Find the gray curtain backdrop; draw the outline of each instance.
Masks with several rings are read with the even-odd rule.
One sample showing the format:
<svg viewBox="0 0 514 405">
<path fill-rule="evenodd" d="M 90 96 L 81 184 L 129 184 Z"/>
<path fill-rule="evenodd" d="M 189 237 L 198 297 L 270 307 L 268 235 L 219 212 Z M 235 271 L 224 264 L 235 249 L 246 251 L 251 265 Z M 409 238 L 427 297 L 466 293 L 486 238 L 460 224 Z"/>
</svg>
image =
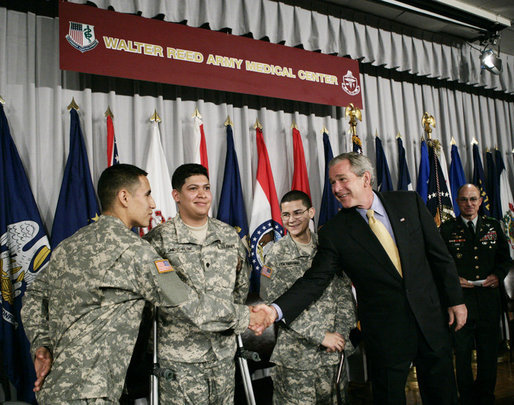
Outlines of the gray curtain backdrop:
<svg viewBox="0 0 514 405">
<path fill-rule="evenodd" d="M 114 114 L 114 123 L 121 162 L 143 165 L 151 126 L 149 120 L 155 109 L 161 117 L 160 132 L 170 171 L 192 158 L 186 154 L 186 141 L 193 131 L 192 115 L 196 106 L 203 117 L 214 198 L 212 214 L 216 215 L 223 177 L 226 147 L 224 122 L 229 114 L 234 124 L 234 138 L 241 172 L 246 211 L 250 215 L 257 162 L 254 125 L 257 118 L 261 121 L 279 198 L 290 189 L 293 171 L 291 123 L 296 123 L 302 135 L 314 207 L 319 209 L 322 191 L 324 164 L 321 130 L 324 126 L 328 129 L 334 155 L 349 149 L 349 127 L 342 108 L 215 91 L 95 76 L 59 70 L 58 41 L 58 19 L 0 8 L 0 94 L 6 101 L 5 109 L 13 137 L 25 167 L 37 203 L 47 229 L 51 227 L 69 146 L 69 113 L 66 108 L 73 96 L 77 102 L 94 182 L 106 166 L 106 126 L 104 113 L 109 105 Z M 455 137 L 469 181 L 472 170 L 472 138 L 477 139 L 481 150 L 499 148 L 509 171 L 510 185 L 514 186 L 513 140 L 514 126 L 514 57 L 502 55 L 504 71 L 499 77 L 480 70 L 479 52 L 466 44 L 448 44 L 444 39 L 410 36 L 397 30 L 368 25 L 270 0 L 94 1 L 99 8 L 111 7 L 120 12 L 138 13 L 147 18 L 158 16 L 167 21 L 182 22 L 195 27 L 208 25 L 213 30 L 228 29 L 235 35 L 252 34 L 255 39 L 267 38 L 272 42 L 361 59 L 361 81 L 364 101 L 363 120 L 358 127 L 365 154 L 375 161 L 374 134 L 382 139 L 394 185 L 397 180 L 398 167 L 397 134 L 402 136 L 411 177 L 415 185 L 418 171 L 420 140 L 423 133 L 421 118 L 425 110 L 435 116 L 437 123 L 433 136 L 441 141 L 449 165 L 451 136 Z"/>
</svg>

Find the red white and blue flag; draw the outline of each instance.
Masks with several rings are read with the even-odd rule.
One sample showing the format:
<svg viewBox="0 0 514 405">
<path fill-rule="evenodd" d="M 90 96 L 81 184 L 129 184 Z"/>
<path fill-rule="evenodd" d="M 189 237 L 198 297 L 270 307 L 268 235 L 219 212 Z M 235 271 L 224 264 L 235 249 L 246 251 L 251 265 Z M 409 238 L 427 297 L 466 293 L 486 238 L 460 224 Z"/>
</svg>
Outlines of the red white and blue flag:
<svg viewBox="0 0 514 405">
<path fill-rule="evenodd" d="M 280 210 L 270 163 L 260 124 L 257 121 L 256 128 L 256 139 L 258 155 L 258 163 L 256 181 L 254 192 L 252 211 L 250 225 L 250 248 L 251 260 L 253 268 L 250 281 L 250 291 L 258 293 L 260 288 L 260 274 L 264 261 L 264 257 L 275 241 L 278 241 L 283 235 L 283 228 L 280 215 Z"/>
<path fill-rule="evenodd" d="M 207 151 L 206 140 L 203 121 L 201 116 L 196 109 L 193 118 L 193 125 L 194 129 L 193 134 L 193 138 L 191 144 L 191 162 L 194 163 L 200 164 L 205 167 L 208 172 L 208 156 Z"/>
</svg>

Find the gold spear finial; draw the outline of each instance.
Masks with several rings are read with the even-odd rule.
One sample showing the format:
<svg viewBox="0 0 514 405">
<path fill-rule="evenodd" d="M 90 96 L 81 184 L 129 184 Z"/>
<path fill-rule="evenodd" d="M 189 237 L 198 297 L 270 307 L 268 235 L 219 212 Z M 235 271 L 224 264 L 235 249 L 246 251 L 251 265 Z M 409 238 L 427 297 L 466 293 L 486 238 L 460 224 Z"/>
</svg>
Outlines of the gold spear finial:
<svg viewBox="0 0 514 405">
<path fill-rule="evenodd" d="M 474 136 L 471 142 L 472 145 L 476 144 L 477 146 L 478 144 L 478 142 Z"/>
<path fill-rule="evenodd" d="M 257 117 L 255 124 L 254 125 L 254 129 L 257 129 L 258 128 L 262 130 L 262 128 L 263 128 L 261 123 L 259 121 Z"/>
<path fill-rule="evenodd" d="M 351 103 L 346 107 L 345 111 L 345 115 L 346 117 L 350 117 L 349 123 L 351 131 L 352 136 L 357 136 L 356 127 L 358 123 L 357 120 L 362 121 L 362 114 L 360 109 L 356 107 L 355 107 L 353 103 Z"/>
<path fill-rule="evenodd" d="M 456 142 L 453 136 L 452 135 L 450 145 L 456 145 Z"/>
<path fill-rule="evenodd" d="M 427 136 L 427 140 L 431 139 L 432 128 L 431 127 L 435 128 L 436 126 L 436 122 L 434 117 L 427 112 L 425 112 L 422 118 L 422 124 L 424 128 L 425 132 Z"/>
<path fill-rule="evenodd" d="M 71 102 L 68 106 L 67 108 L 68 110 L 75 109 L 77 111 L 79 110 L 79 106 L 77 104 L 74 99 L 74 97 L 73 97 Z"/>
<path fill-rule="evenodd" d="M 106 118 L 109 117 L 114 118 L 114 116 L 110 108 L 110 106 L 108 106 L 108 107 L 104 114 Z"/>
<path fill-rule="evenodd" d="M 291 129 L 297 129 L 298 131 L 298 128 L 294 120 L 292 122 Z"/>
<path fill-rule="evenodd" d="M 396 139 L 400 138 L 401 140 L 401 136 L 400 132 L 398 132 L 396 138 Z"/>
<path fill-rule="evenodd" d="M 228 125 L 232 126 L 234 125 L 232 120 L 231 120 L 230 116 L 227 116 L 227 118 L 225 122 L 224 123 L 225 126 L 230 126 Z"/>
<path fill-rule="evenodd" d="M 327 133 L 327 134 L 329 133 L 327 128 L 324 126 L 323 126 L 321 131 L 322 135 L 323 133 Z"/>
<path fill-rule="evenodd" d="M 5 100 L 0 96 L 0 104 L 5 104 Z"/>
<path fill-rule="evenodd" d="M 155 109 L 154 112 L 152 116 L 150 117 L 150 121 L 159 123 L 160 121 L 161 123 L 161 120 L 159 116 L 156 111 Z"/>
<path fill-rule="evenodd" d="M 194 117 L 198 117 L 199 119 L 203 119 L 202 118 L 201 114 L 200 114 L 198 109 L 195 106 L 195 110 L 192 116 L 194 119 Z"/>
</svg>

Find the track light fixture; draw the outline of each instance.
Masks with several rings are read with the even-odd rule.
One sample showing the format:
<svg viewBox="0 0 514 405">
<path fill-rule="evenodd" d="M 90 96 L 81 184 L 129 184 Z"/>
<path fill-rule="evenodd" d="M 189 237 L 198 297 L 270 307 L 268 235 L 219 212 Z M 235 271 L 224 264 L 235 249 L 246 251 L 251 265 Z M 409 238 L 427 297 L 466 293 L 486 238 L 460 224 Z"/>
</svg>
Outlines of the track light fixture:
<svg viewBox="0 0 514 405">
<path fill-rule="evenodd" d="M 493 34 L 491 34 L 481 42 L 484 48 L 481 53 L 480 59 L 481 63 L 481 68 L 489 71 L 494 74 L 499 75 L 502 70 L 502 61 L 499 56 L 500 53 L 499 48 L 499 44 L 496 54 L 493 47 L 498 43 L 500 36 L 497 32 Z"/>
</svg>

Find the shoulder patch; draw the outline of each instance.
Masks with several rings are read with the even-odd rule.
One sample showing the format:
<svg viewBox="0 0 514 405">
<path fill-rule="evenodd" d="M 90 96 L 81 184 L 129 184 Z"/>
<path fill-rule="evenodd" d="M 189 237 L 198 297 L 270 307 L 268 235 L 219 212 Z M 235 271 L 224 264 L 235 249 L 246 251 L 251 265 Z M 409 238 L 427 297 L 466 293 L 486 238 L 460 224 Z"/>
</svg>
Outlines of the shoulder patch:
<svg viewBox="0 0 514 405">
<path fill-rule="evenodd" d="M 265 265 L 263 265 L 263 267 L 261 269 L 261 276 L 264 276 L 268 278 L 271 278 L 271 275 L 273 270 L 269 267 Z"/>
<path fill-rule="evenodd" d="M 166 273 L 172 271 L 174 271 L 174 269 L 167 259 L 162 259 L 160 260 L 154 261 L 154 263 L 159 274 Z"/>
</svg>

